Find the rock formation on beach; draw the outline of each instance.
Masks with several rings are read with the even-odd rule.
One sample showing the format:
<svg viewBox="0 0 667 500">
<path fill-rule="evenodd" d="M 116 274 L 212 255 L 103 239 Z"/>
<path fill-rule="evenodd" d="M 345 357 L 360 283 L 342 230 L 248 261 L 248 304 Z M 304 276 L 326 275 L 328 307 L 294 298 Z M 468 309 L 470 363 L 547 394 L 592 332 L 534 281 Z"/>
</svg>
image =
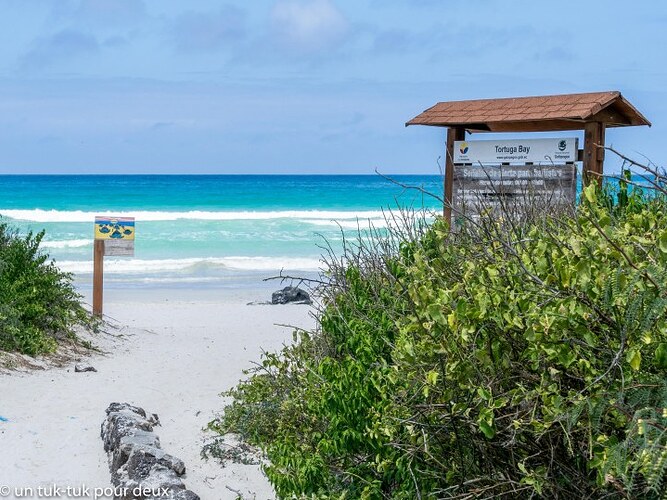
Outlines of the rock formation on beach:
<svg viewBox="0 0 667 500">
<path fill-rule="evenodd" d="M 307 292 L 300 288 L 292 286 L 289 286 L 277 291 L 272 294 L 272 304 L 285 304 L 290 303 L 311 304 L 311 300 L 309 295 Z"/>
<path fill-rule="evenodd" d="M 144 409 L 125 403 L 111 403 L 106 411 L 107 417 L 102 424 L 101 431 L 105 451 L 109 454 L 109 461 L 111 473 L 111 480 L 116 492 L 115 498 L 119 500 L 199 500 L 199 496 L 187 489 L 181 478 L 186 471 L 184 462 L 161 449 L 159 438 L 153 431 L 153 427 L 160 424 L 157 414 L 147 414 Z"/>
</svg>

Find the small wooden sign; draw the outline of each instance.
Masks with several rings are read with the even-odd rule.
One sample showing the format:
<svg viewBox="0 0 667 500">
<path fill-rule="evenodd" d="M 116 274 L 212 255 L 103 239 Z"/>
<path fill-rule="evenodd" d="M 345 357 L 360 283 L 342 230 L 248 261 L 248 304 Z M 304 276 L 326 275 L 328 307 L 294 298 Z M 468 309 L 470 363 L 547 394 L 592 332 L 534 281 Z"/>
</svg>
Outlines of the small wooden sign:
<svg viewBox="0 0 667 500">
<path fill-rule="evenodd" d="M 113 240 L 109 239 L 104 241 L 104 256 L 134 256 L 134 240 Z"/>
<path fill-rule="evenodd" d="M 94 258 L 93 281 L 93 314 L 99 316 L 103 315 L 103 264 L 104 256 L 134 256 L 135 219 L 130 217 L 96 216 L 94 227 Z"/>
<path fill-rule="evenodd" d="M 95 219 L 95 240 L 104 240 L 104 256 L 134 256 L 135 219 L 130 217 L 96 216 Z"/>
<path fill-rule="evenodd" d="M 135 218 L 131 217 L 95 216 L 95 239 L 112 240 L 135 240 Z"/>
</svg>

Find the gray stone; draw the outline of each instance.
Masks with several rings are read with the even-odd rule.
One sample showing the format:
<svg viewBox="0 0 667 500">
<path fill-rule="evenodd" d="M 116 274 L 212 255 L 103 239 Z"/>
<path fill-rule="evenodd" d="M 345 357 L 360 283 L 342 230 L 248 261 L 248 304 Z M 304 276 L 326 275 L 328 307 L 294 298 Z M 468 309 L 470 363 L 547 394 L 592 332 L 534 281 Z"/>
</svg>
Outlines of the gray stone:
<svg viewBox="0 0 667 500">
<path fill-rule="evenodd" d="M 172 470 L 179 476 L 185 475 L 186 468 L 184 462 L 178 458 L 168 454 L 164 454 L 161 458 L 158 459 L 158 463 Z"/>
<path fill-rule="evenodd" d="M 159 449 L 160 447 L 160 437 L 151 431 L 147 431 L 140 428 L 137 428 L 132 431 L 121 438 L 118 446 L 144 447 L 153 447 Z"/>
<path fill-rule="evenodd" d="M 154 433 L 147 433 L 148 439 L 142 438 L 137 441 L 136 436 L 127 436 L 121 439 L 121 445 L 115 450 L 114 454 L 118 453 L 120 458 L 117 460 L 113 460 L 113 465 L 117 468 L 138 458 L 133 456 L 141 454 L 144 462 L 157 463 L 174 471 L 177 475 L 181 476 L 185 473 L 186 469 L 184 462 L 178 458 L 168 454 L 159 447 L 159 439 Z M 131 472 L 129 477 L 134 477 Z M 152 441 L 149 437 L 152 436 Z"/>
<path fill-rule="evenodd" d="M 156 491 L 162 488 L 174 491 L 184 490 L 185 486 L 182 480 L 178 477 L 174 471 L 160 464 L 153 464 L 147 477 L 140 482 L 142 486 Z"/>
<path fill-rule="evenodd" d="M 152 449 L 156 450 L 154 455 L 158 453 L 164 454 L 160 447 L 159 437 L 153 433 L 140 430 L 135 430 L 135 434 L 123 436 L 118 445 L 111 453 L 111 470 L 116 470 L 126 464 L 134 450 L 139 449 Z"/>
<path fill-rule="evenodd" d="M 162 450 L 159 438 L 153 431 L 153 425 L 159 425 L 159 417 L 155 414 L 148 414 L 141 408 L 124 403 L 113 403 L 106 409 L 107 417 L 101 427 L 101 436 L 104 442 L 104 447 L 109 455 L 112 485 L 128 490 L 128 495 L 119 500 L 158 500 L 200 500 L 196 494 L 186 489 L 185 485 L 180 478 L 185 472 L 186 468 L 184 462 Z"/>
<path fill-rule="evenodd" d="M 159 421 L 159 416 L 155 413 L 153 413 L 147 416 L 147 420 L 154 426 L 161 426 L 160 419 Z"/>
<path fill-rule="evenodd" d="M 75 365 L 75 371 L 76 373 L 89 372 L 97 372 L 96 368 L 92 366 L 88 365 L 77 365 L 79 364 Z"/>
<path fill-rule="evenodd" d="M 137 435 L 139 431 L 152 432 L 153 428 L 152 424 L 138 413 L 127 409 L 123 409 L 118 411 L 109 413 L 102 425 L 101 430 L 101 435 L 104 442 L 105 451 L 109 452 L 119 446 L 121 438 L 130 435 Z"/>
<path fill-rule="evenodd" d="M 272 295 L 272 304 L 285 304 L 290 303 L 311 304 L 311 300 L 308 293 L 300 288 L 291 286 L 287 286 L 281 290 L 276 291 Z"/>
<path fill-rule="evenodd" d="M 173 500 L 200 500 L 200 497 L 193 492 L 189 490 L 183 490 L 176 492 L 177 493 L 173 496 Z"/>
<path fill-rule="evenodd" d="M 145 418 L 146 414 L 145 410 L 139 407 L 134 406 L 127 403 L 122 403 L 112 402 L 106 410 L 107 415 L 113 412 L 118 412 L 122 410 L 127 410 L 137 414 Z"/>
<path fill-rule="evenodd" d="M 153 466 L 157 464 L 157 460 L 154 453 L 150 453 L 146 448 L 134 448 L 128 459 L 126 467 L 128 477 L 141 483 L 148 477 L 152 470 Z"/>
</svg>

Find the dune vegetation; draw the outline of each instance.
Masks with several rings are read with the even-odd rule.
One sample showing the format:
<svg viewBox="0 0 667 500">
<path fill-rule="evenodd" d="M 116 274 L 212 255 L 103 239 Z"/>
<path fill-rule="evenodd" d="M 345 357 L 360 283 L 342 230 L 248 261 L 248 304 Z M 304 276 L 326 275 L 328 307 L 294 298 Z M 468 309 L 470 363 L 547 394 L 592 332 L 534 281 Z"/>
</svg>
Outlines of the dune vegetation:
<svg viewBox="0 0 667 500">
<path fill-rule="evenodd" d="M 91 318 L 80 302 L 80 297 L 75 290 L 72 282 L 71 275 L 61 272 L 57 267 L 39 247 L 44 233 L 21 235 L 5 222 L 0 222 L 0 350 L 27 354 L 33 356 L 54 351 L 59 341 L 76 339 L 74 330 L 76 326 L 92 326 Z"/>
<path fill-rule="evenodd" d="M 322 303 L 316 332 L 295 331 L 295 342 L 277 353 L 268 353 L 242 383 L 225 394 L 232 400 L 209 427 L 220 434 L 234 433 L 265 452 L 265 471 L 281 497 L 312 495 L 340 498 L 521 497 L 583 498 L 604 496 L 658 498 L 664 493 L 667 464 L 667 196 L 660 181 L 651 189 L 634 189 L 622 178 L 618 190 L 586 187 L 576 211 L 534 214 L 516 223 L 511 213 L 468 221 L 453 234 L 444 223 L 405 225 L 348 246 L 344 259 L 331 259 L 326 286 L 321 287 Z"/>
</svg>

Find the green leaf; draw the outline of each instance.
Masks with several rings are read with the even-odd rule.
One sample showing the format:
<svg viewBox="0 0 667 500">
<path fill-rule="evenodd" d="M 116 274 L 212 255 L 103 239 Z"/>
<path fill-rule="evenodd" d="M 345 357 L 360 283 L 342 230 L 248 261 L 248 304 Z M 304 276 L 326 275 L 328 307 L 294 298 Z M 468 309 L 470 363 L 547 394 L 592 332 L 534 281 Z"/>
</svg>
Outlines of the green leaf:
<svg viewBox="0 0 667 500">
<path fill-rule="evenodd" d="M 576 266 L 577 275 L 583 284 L 586 284 L 590 279 L 591 274 L 590 263 L 587 259 L 581 259 Z"/>
<path fill-rule="evenodd" d="M 639 350 L 631 350 L 627 352 L 626 360 L 634 371 L 638 371 L 640 367 L 641 361 L 641 354 Z"/>
<path fill-rule="evenodd" d="M 428 308 L 429 316 L 435 321 L 440 324 L 445 324 L 446 320 L 441 306 L 438 304 L 431 304 Z"/>
<path fill-rule="evenodd" d="M 478 418 L 478 424 L 480 429 L 485 436 L 489 439 L 493 438 L 495 436 L 494 421 L 494 414 L 492 409 L 488 408 L 481 408 Z"/>
<path fill-rule="evenodd" d="M 478 395 L 484 400 L 486 401 L 490 400 L 492 395 L 490 391 L 487 389 L 483 387 L 479 387 L 477 390 Z"/>
<path fill-rule="evenodd" d="M 492 425 L 491 425 L 485 421 L 480 421 L 479 424 L 480 429 L 485 436 L 486 438 L 491 439 L 495 436 L 495 431 Z"/>
<path fill-rule="evenodd" d="M 583 190 L 585 197 L 589 203 L 594 203 L 597 199 L 596 188 L 595 184 L 591 184 L 586 187 Z"/>
<path fill-rule="evenodd" d="M 663 369 L 667 369 L 667 343 L 660 343 L 656 349 L 655 354 L 655 362 L 658 367 Z"/>
<path fill-rule="evenodd" d="M 661 234 L 658 240 L 658 246 L 661 252 L 666 253 L 667 253 L 667 231 Z"/>
</svg>

